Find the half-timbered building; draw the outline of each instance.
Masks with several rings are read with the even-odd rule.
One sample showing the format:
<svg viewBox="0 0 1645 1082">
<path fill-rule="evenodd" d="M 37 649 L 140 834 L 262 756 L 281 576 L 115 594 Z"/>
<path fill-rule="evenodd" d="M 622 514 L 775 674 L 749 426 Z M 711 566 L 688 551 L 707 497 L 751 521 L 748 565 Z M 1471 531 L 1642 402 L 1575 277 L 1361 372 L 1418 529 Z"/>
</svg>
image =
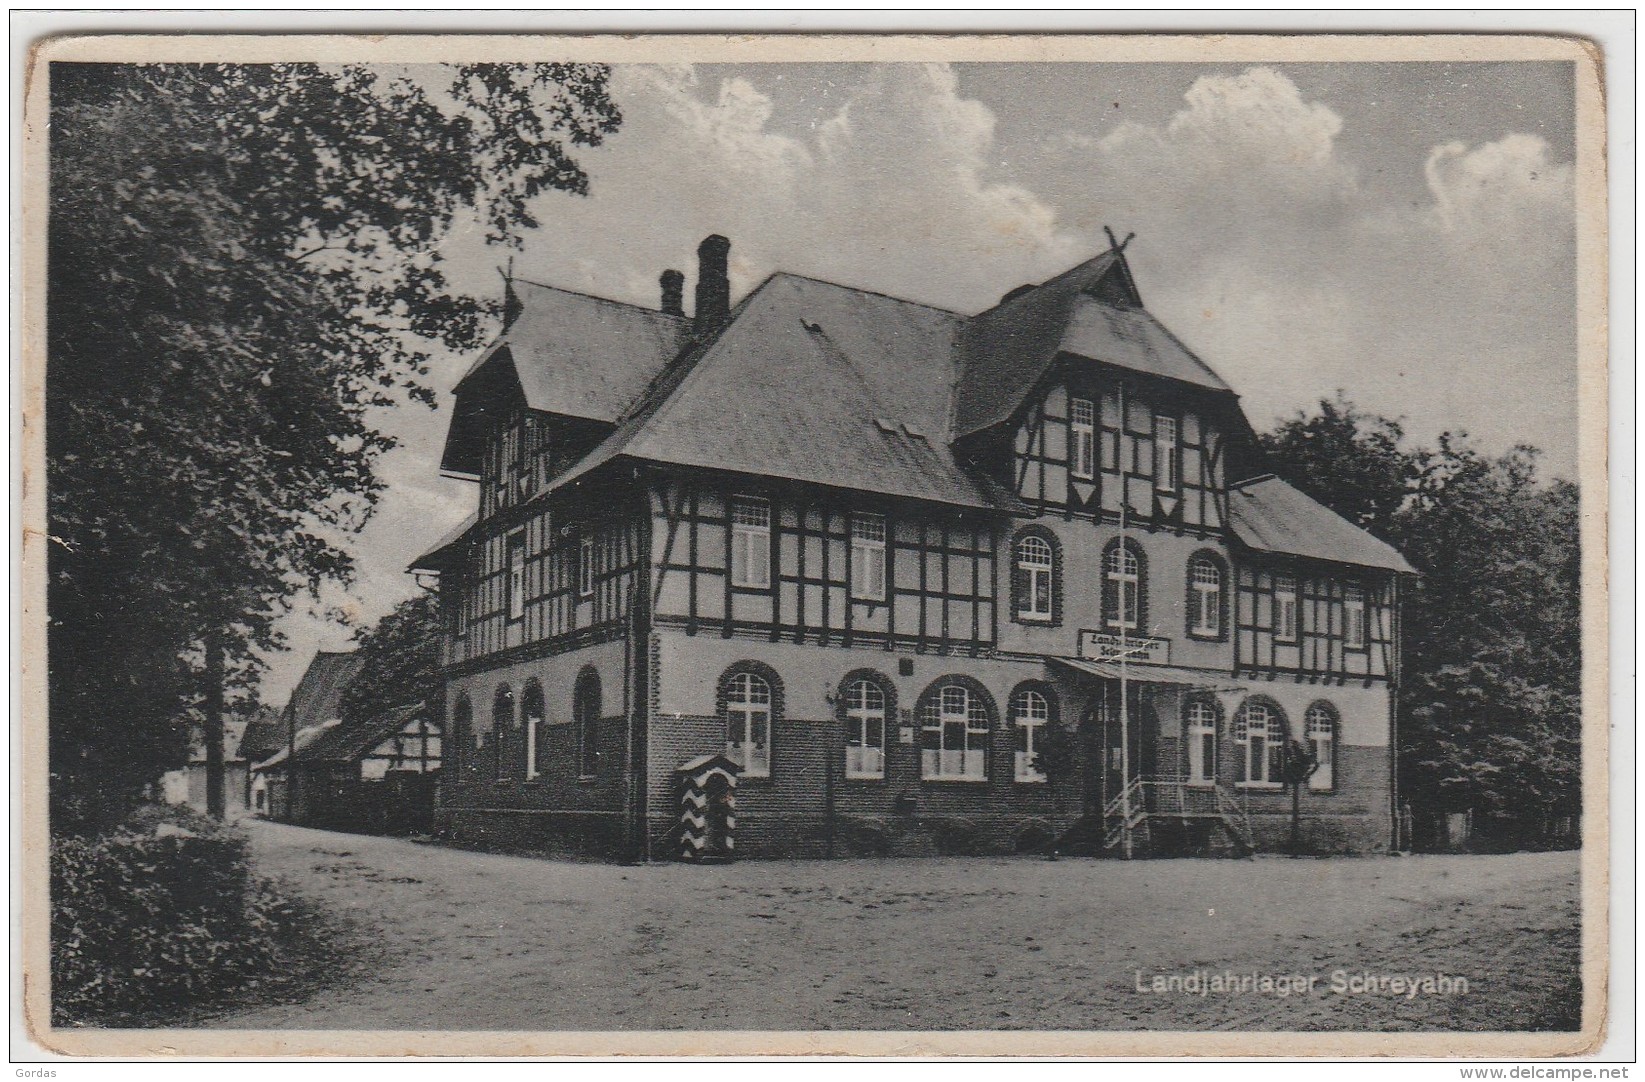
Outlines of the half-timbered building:
<svg viewBox="0 0 1645 1082">
<path fill-rule="evenodd" d="M 1391 832 L 1399 582 L 1411 570 L 1399 554 L 1270 473 L 1233 390 L 1144 308 L 1121 245 L 971 316 L 782 272 L 731 305 L 724 237 L 703 241 L 693 316 L 683 312 L 683 275 L 665 271 L 656 311 L 526 282 L 510 283 L 505 330 L 457 384 L 442 470 L 478 484 L 477 512 L 412 568 L 437 576 L 447 627 L 448 740 L 436 822 L 457 837 L 515 845 L 663 856 L 678 852 L 680 768 L 720 754 L 736 766 L 736 851 L 754 855 L 1005 851 L 1043 846 L 1055 833 L 1098 850 L 1278 846 L 1291 826 L 1282 770 L 1298 758 L 1317 764 L 1298 797 L 1307 842 L 1322 849 L 1384 848 Z M 1076 734 L 1073 776 L 1048 785 L 1036 752 L 1048 724 Z"/>
</svg>

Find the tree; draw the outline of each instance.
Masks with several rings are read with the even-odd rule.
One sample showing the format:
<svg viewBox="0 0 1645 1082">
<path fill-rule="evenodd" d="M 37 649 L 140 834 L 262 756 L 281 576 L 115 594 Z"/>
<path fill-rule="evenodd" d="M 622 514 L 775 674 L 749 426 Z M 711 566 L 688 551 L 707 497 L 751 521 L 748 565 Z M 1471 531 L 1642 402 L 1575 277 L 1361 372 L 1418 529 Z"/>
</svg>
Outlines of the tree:
<svg viewBox="0 0 1645 1082">
<path fill-rule="evenodd" d="M 1057 860 L 1058 854 L 1060 807 L 1058 785 L 1073 775 L 1080 756 L 1075 735 L 1058 719 L 1049 721 L 1040 727 L 1033 764 L 1034 769 L 1045 775 L 1052 802 L 1052 831 L 1048 859 Z"/>
<path fill-rule="evenodd" d="M 1309 495 L 1373 534 L 1387 538 L 1394 516 L 1410 497 L 1420 469 L 1420 458 L 1403 448 L 1404 432 L 1400 422 L 1362 411 L 1339 391 L 1335 400 L 1321 399 L 1314 415 L 1301 412 L 1258 439 L 1275 471 Z"/>
<path fill-rule="evenodd" d="M 1532 832 L 1541 818 L 1576 814 L 1580 807 L 1580 587 L 1579 490 L 1572 482 L 1540 478 L 1535 448 L 1520 446 L 1493 458 L 1470 446 L 1465 434 L 1443 434 L 1433 449 L 1407 448 L 1399 422 L 1366 413 L 1339 396 L 1312 416 L 1300 414 L 1262 439 L 1274 465 L 1318 500 L 1397 546 L 1420 574 L 1404 588 L 1398 762 L 1401 793 L 1409 802 L 1436 812 L 1471 809 L 1519 821 Z"/>
<path fill-rule="evenodd" d="M 443 691 L 441 668 L 443 657 L 443 639 L 437 594 L 426 592 L 401 603 L 373 627 L 358 634 L 356 652 L 361 660 L 360 670 L 342 696 L 342 714 L 346 721 L 365 718 L 400 705 L 427 704 L 439 715 Z"/>
<path fill-rule="evenodd" d="M 382 487 L 373 463 L 392 443 L 372 426 L 372 409 L 433 396 L 422 381 L 433 351 L 473 349 L 494 323 L 495 303 L 454 293 L 440 268 L 453 227 L 478 220 L 488 243 L 517 247 L 540 192 L 586 192 L 587 181 L 569 148 L 596 145 L 621 122 L 600 64 L 474 65 L 448 69 L 449 85 L 438 89 L 360 68 L 305 65 L 52 65 L 47 351 L 48 652 L 53 829 L 75 829 L 98 804 L 114 810 L 177 759 L 180 708 L 207 704 L 211 740 L 220 747 L 221 716 L 202 674 L 220 671 L 233 692 L 250 686 L 257 650 L 277 646 L 273 619 L 325 582 L 350 576 L 346 537 L 363 525 Z"/>
<path fill-rule="evenodd" d="M 1299 740 L 1291 739 L 1284 745 L 1279 775 L 1282 782 L 1291 790 L 1291 824 L 1289 845 L 1293 855 L 1299 855 L 1302 851 L 1301 833 L 1300 794 L 1303 785 L 1317 771 L 1320 764 L 1312 749 Z"/>
</svg>

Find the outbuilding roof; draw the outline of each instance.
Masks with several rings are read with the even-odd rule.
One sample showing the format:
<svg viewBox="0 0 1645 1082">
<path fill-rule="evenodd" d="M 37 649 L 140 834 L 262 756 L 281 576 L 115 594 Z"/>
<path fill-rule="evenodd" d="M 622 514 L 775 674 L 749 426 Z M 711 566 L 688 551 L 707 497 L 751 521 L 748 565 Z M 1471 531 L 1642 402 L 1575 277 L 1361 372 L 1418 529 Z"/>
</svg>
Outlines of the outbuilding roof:
<svg viewBox="0 0 1645 1082">
<path fill-rule="evenodd" d="M 321 651 L 316 654 L 290 698 L 286 709 L 292 714 L 296 729 L 314 728 L 340 717 L 342 695 L 363 664 L 363 660 L 354 652 L 333 652 Z"/>
<path fill-rule="evenodd" d="M 1229 501 L 1229 524 L 1236 539 L 1246 547 L 1258 551 L 1415 574 L 1415 569 L 1391 546 L 1327 508 L 1288 483 L 1270 474 L 1231 486 Z"/>
<path fill-rule="evenodd" d="M 423 704 L 407 704 L 366 718 L 344 722 L 326 729 L 314 739 L 299 747 L 296 756 L 298 762 L 349 762 L 361 757 L 386 740 L 392 737 L 424 710 Z"/>
</svg>

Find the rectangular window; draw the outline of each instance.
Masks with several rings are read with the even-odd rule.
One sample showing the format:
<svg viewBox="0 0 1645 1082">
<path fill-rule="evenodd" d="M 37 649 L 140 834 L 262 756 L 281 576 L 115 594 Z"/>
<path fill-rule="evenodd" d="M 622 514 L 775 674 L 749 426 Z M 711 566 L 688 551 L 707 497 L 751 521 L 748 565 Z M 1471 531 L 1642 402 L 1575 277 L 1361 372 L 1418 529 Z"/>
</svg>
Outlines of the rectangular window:
<svg viewBox="0 0 1645 1082">
<path fill-rule="evenodd" d="M 533 780 L 539 776 L 538 734 L 540 719 L 536 717 L 529 717 L 526 722 L 526 780 Z"/>
<path fill-rule="evenodd" d="M 499 476 L 500 495 L 502 506 L 508 506 L 512 504 L 517 493 L 516 482 L 520 459 L 520 422 L 518 418 L 512 418 L 507 424 L 502 434 Z"/>
<path fill-rule="evenodd" d="M 1276 639 L 1285 642 L 1296 642 L 1298 633 L 1297 626 L 1298 601 L 1297 581 L 1293 575 L 1276 575 L 1275 580 L 1274 611 L 1274 628 Z"/>
<path fill-rule="evenodd" d="M 1156 416 L 1154 420 L 1154 460 L 1156 487 L 1160 492 L 1175 492 L 1178 487 L 1178 426 L 1175 419 L 1164 416 Z"/>
<path fill-rule="evenodd" d="M 525 539 L 523 531 L 517 531 L 509 536 L 507 543 L 508 578 L 507 582 L 508 594 L 508 613 L 510 622 L 523 619 L 525 608 Z"/>
<path fill-rule="evenodd" d="M 762 499 L 738 498 L 732 502 L 732 537 L 731 572 L 733 585 L 741 587 L 766 588 L 770 586 L 770 510 L 768 502 Z"/>
<path fill-rule="evenodd" d="M 1072 398 L 1071 403 L 1070 469 L 1073 477 L 1088 478 L 1093 477 L 1095 431 L 1093 405 L 1090 399 Z"/>
<path fill-rule="evenodd" d="M 885 519 L 878 515 L 859 515 L 852 519 L 851 559 L 852 595 L 856 599 L 880 601 L 885 599 Z"/>
<path fill-rule="evenodd" d="M 595 554 L 594 538 L 588 536 L 583 536 L 579 543 L 578 570 L 578 591 L 580 597 L 590 597 L 594 594 Z"/>
<path fill-rule="evenodd" d="M 1344 646 L 1351 648 L 1363 648 L 1366 644 L 1366 609 L 1363 591 L 1359 586 L 1349 585 L 1344 588 Z"/>
</svg>

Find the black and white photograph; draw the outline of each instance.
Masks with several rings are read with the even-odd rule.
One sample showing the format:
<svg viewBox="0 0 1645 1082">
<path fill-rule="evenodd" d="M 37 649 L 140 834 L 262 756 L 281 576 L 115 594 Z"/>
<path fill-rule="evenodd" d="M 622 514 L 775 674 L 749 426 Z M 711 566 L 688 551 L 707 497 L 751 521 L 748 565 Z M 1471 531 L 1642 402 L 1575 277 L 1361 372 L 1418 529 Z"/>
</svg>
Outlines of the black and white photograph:
<svg viewBox="0 0 1645 1082">
<path fill-rule="evenodd" d="M 1572 1055 L 1596 1048 L 1607 999 L 1605 160 L 1598 55 L 1569 38 L 1170 39 L 693 38 L 83 39 L 43 45 L 30 72 L 22 460 L 25 659 L 22 785 L 34 918 L 23 934 L 30 1039 L 59 1055 L 315 1055 L 1217 1054 Z"/>
</svg>

